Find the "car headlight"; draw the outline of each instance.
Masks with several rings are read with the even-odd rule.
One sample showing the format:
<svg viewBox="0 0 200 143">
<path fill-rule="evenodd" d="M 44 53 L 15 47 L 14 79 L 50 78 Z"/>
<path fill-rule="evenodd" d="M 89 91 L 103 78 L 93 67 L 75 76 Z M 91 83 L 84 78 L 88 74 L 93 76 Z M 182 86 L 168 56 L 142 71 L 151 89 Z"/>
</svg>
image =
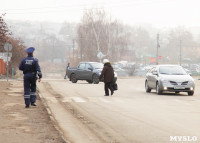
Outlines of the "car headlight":
<svg viewBox="0 0 200 143">
<path fill-rule="evenodd" d="M 194 81 L 190 81 L 189 80 L 188 85 L 193 85 L 194 83 Z"/>
</svg>

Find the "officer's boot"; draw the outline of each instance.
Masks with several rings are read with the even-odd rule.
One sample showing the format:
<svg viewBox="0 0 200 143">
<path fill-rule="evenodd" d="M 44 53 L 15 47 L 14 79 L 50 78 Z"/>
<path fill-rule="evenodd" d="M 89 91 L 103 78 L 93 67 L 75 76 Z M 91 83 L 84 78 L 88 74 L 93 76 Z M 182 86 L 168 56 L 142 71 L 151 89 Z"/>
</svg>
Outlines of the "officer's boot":
<svg viewBox="0 0 200 143">
<path fill-rule="evenodd" d="M 36 102 L 35 104 L 36 99 L 36 95 L 32 95 L 30 96 L 31 100 L 30 98 L 31 102 L 31 106 L 37 106 Z"/>
<path fill-rule="evenodd" d="M 29 108 L 30 106 L 30 98 L 25 98 L 25 106 L 26 104 L 25 108 Z"/>
<path fill-rule="evenodd" d="M 31 103 L 31 106 L 37 106 L 37 104 L 35 103 Z"/>
</svg>

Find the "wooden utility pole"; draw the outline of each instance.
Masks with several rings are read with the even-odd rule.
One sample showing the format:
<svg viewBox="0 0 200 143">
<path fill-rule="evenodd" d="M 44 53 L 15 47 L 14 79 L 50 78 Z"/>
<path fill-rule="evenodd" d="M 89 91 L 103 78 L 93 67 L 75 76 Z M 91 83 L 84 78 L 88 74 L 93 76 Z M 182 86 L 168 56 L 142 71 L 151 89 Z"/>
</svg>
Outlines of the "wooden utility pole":
<svg viewBox="0 0 200 143">
<path fill-rule="evenodd" d="M 75 44 L 75 40 L 73 38 L 73 63 L 74 61 L 74 52 Z"/>
<path fill-rule="evenodd" d="M 180 67 L 182 64 L 182 40 L 180 38 L 180 60 L 179 58 L 180 62 Z"/>
<path fill-rule="evenodd" d="M 159 39 L 159 34 L 157 34 L 157 48 L 156 61 L 157 66 L 159 64 L 158 61 L 158 55 L 159 57 L 158 53 L 159 55 L 158 50 L 160 48 Z"/>
<path fill-rule="evenodd" d="M 81 33 L 80 44 L 80 50 L 81 62 L 82 60 L 82 54 L 83 56 L 82 52 L 83 54 L 83 48 L 82 50 L 83 46 L 83 42 L 82 44 L 83 40 L 82 42 L 83 38 Z"/>
</svg>

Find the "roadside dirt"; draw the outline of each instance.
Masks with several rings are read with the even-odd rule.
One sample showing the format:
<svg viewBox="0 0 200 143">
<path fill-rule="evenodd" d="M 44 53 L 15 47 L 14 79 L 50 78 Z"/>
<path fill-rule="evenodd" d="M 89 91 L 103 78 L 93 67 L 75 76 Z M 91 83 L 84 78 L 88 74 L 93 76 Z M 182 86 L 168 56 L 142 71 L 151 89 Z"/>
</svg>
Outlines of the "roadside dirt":
<svg viewBox="0 0 200 143">
<path fill-rule="evenodd" d="M 28 109 L 25 108 L 23 96 L 23 82 L 21 81 L 15 81 L 13 80 L 8 82 L 6 81 L 0 81 L 0 104 L 1 108 L 0 113 L 0 142 L 3 143 L 58 143 L 65 143 L 65 142 L 58 130 L 54 127 L 53 122 L 50 118 L 48 114 L 46 109 L 39 98 L 37 98 L 37 107 L 31 107 Z"/>
</svg>

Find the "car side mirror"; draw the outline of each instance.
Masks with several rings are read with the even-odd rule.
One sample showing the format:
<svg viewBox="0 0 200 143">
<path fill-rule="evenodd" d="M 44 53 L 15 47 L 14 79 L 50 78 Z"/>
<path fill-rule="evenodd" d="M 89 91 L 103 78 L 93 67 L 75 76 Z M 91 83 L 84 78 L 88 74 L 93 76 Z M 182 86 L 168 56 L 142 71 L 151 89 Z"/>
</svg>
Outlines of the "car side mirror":
<svg viewBox="0 0 200 143">
<path fill-rule="evenodd" d="M 93 71 L 93 69 L 92 68 L 88 68 L 88 70 Z"/>
<path fill-rule="evenodd" d="M 158 77 L 158 73 L 159 72 L 155 71 L 154 70 L 153 75 L 157 75 Z"/>
</svg>

